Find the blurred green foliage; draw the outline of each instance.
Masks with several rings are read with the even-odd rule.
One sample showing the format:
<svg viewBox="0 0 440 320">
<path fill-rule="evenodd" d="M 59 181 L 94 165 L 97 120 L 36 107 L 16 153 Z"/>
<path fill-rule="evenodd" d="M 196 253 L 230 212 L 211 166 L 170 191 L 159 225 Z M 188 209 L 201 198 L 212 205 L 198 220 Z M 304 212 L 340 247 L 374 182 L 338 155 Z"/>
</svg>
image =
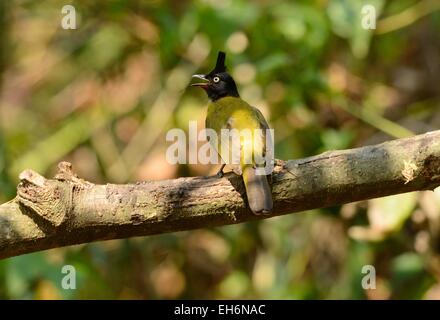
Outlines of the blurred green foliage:
<svg viewBox="0 0 440 320">
<path fill-rule="evenodd" d="M 275 130 L 276 156 L 283 159 L 306 157 L 326 150 L 350 148 L 437 129 L 440 125 L 440 57 L 440 7 L 438 1 L 422 0 L 387 1 L 383 0 L 249 1 L 76 0 L 69 2 L 76 8 L 78 29 L 65 31 L 60 25 L 62 4 L 58 1 L 0 1 L 0 203 L 14 197 L 18 173 L 25 168 L 32 168 L 48 176 L 53 175 L 58 160 L 70 161 L 80 177 L 98 183 L 173 178 L 180 176 L 213 174 L 217 168 L 199 165 L 170 166 L 165 160 L 165 131 L 176 126 L 187 131 L 188 121 L 197 119 L 202 129 L 207 99 L 201 92 L 187 88 L 192 73 L 210 70 L 218 50 L 228 51 L 227 64 L 237 82 L 243 98 L 261 109 Z M 406 194 L 227 227 L 89 244 L 51 250 L 0 261 L 0 299 L 58 299 L 115 298 L 119 299 L 184 298 L 358 299 L 440 298 L 440 258 L 439 253 L 440 191 Z M 365 4 L 375 5 L 378 19 L 375 31 L 361 28 L 362 9 Z M 62 267 L 67 264 L 76 266 L 77 290 L 61 289 Z M 361 286 L 365 264 L 376 267 L 376 290 L 364 290 Z"/>
</svg>

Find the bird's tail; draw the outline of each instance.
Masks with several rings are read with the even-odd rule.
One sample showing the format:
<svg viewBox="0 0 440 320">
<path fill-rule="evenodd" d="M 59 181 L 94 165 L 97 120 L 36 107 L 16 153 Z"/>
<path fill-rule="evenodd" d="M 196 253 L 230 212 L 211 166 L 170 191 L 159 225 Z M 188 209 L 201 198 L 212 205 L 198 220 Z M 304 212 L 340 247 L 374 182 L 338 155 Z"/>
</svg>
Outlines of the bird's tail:
<svg viewBox="0 0 440 320">
<path fill-rule="evenodd" d="M 252 212 L 257 215 L 266 214 L 271 213 L 273 206 L 272 196 L 270 187 L 266 175 L 256 175 L 256 169 L 251 166 L 245 166 L 243 169 L 243 178 L 246 190 L 249 206 Z"/>
</svg>

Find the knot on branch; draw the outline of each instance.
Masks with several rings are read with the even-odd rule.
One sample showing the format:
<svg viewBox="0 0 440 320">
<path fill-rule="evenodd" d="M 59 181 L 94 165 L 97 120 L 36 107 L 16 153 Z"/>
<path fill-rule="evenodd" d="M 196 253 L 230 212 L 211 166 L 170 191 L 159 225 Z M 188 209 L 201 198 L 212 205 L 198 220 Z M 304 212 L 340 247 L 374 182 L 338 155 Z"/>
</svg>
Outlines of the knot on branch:
<svg viewBox="0 0 440 320">
<path fill-rule="evenodd" d="M 71 163 L 63 161 L 58 164 L 58 171 L 54 178 L 57 180 L 62 181 L 66 181 L 73 182 L 77 183 L 82 182 L 82 179 L 79 179 L 77 175 L 73 172 Z"/>
<path fill-rule="evenodd" d="M 19 176 L 20 182 L 17 188 L 17 199 L 19 203 L 36 214 L 45 221 L 55 227 L 61 225 L 67 218 L 68 214 L 71 210 L 73 205 L 73 193 L 74 185 L 82 181 L 73 173 L 71 163 L 63 162 L 58 165 L 59 172 L 55 175 L 56 180 L 48 180 L 36 172 L 28 169 L 22 172 Z"/>
<path fill-rule="evenodd" d="M 432 185 L 437 186 L 437 184 L 440 180 L 440 156 L 438 156 L 431 154 L 424 160 L 424 166 L 421 172 L 421 176 L 422 174 L 426 180 L 427 179 Z"/>
</svg>

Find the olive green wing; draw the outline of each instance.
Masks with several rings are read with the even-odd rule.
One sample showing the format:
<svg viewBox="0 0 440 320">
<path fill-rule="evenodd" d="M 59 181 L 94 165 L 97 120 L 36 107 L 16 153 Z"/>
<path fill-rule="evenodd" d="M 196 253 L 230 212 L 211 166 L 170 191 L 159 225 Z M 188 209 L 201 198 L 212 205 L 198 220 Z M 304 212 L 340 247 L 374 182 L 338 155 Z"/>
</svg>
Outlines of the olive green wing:
<svg viewBox="0 0 440 320">
<path fill-rule="evenodd" d="M 266 120 L 261 112 L 258 108 L 251 106 L 252 110 L 254 111 L 259 122 L 261 130 L 262 129 L 269 129 L 269 126 Z"/>
<path fill-rule="evenodd" d="M 258 108 L 251 106 L 252 110 L 258 120 L 259 126 L 261 130 L 261 142 L 263 146 L 263 151 L 261 156 L 262 156 L 267 160 L 263 163 L 266 165 L 266 161 L 269 160 L 272 164 L 274 161 L 274 157 L 273 136 L 271 132 L 270 128 L 266 120 L 261 112 Z"/>
</svg>

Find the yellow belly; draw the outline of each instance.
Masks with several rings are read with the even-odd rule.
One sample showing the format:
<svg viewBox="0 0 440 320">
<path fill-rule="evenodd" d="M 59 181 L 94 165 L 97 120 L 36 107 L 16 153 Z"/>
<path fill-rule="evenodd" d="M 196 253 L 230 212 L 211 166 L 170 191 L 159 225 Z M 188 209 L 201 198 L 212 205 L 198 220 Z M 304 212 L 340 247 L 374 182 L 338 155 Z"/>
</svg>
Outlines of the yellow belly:
<svg viewBox="0 0 440 320">
<path fill-rule="evenodd" d="M 253 165 L 258 157 L 264 156 L 265 150 L 265 134 L 264 130 L 268 128 L 266 122 L 259 111 L 251 106 L 241 99 L 236 97 L 225 97 L 209 104 L 206 121 L 206 128 L 213 129 L 217 135 L 217 139 L 210 139 L 210 143 L 219 154 L 225 163 L 242 167 L 246 165 Z"/>
</svg>

